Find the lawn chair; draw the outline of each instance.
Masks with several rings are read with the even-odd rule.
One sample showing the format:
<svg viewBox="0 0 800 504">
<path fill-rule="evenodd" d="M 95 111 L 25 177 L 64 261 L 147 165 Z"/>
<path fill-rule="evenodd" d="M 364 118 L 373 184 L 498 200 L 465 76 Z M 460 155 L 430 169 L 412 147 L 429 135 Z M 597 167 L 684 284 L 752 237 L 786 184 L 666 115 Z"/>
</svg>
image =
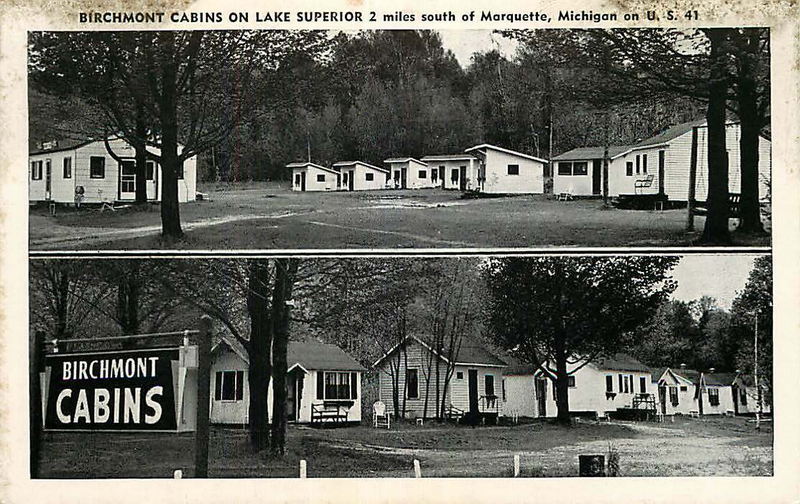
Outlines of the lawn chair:
<svg viewBox="0 0 800 504">
<path fill-rule="evenodd" d="M 381 401 L 376 401 L 373 405 L 373 422 L 375 428 L 384 427 L 384 426 L 388 429 L 390 429 L 390 416 L 387 412 L 385 403 Z"/>
<path fill-rule="evenodd" d="M 574 199 L 573 195 L 574 191 L 573 187 L 569 187 L 566 191 L 560 193 L 556 196 L 556 200 L 559 201 L 570 201 Z"/>
<path fill-rule="evenodd" d="M 644 178 L 635 180 L 634 186 L 635 194 L 643 194 L 645 189 L 649 188 L 652 186 L 654 179 L 654 174 L 649 174 Z"/>
</svg>

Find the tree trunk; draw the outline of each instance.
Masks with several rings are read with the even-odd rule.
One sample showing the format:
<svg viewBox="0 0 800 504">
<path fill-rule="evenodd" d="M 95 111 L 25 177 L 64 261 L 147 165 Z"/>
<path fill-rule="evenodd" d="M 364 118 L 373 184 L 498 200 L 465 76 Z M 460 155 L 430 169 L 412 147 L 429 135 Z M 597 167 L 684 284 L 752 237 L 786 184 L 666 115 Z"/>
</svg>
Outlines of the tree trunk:
<svg viewBox="0 0 800 504">
<path fill-rule="evenodd" d="M 139 333 L 139 317 L 138 319 L 139 305 L 140 282 L 139 273 L 139 265 L 138 261 L 132 261 L 126 268 L 121 276 L 117 286 L 117 317 L 122 330 L 123 334 L 130 335 Z M 131 341 L 125 347 L 131 347 L 135 346 L 135 342 Z"/>
<path fill-rule="evenodd" d="M 182 237 L 183 233 L 181 228 L 178 198 L 178 189 L 177 176 L 182 162 L 179 158 L 178 153 L 177 90 L 177 63 L 175 59 L 175 33 L 170 31 L 164 31 L 159 34 L 159 42 L 161 54 L 161 78 L 162 92 L 159 102 L 160 121 L 162 130 L 161 155 L 162 180 L 161 205 L 162 235 L 166 238 L 174 239 Z"/>
<path fill-rule="evenodd" d="M 571 424 L 568 394 L 567 356 L 565 352 L 561 352 L 557 355 L 556 364 L 556 377 L 554 385 L 556 392 L 557 422 L 563 425 L 567 425 Z"/>
<path fill-rule="evenodd" d="M 136 186 L 135 201 L 136 204 L 146 204 L 148 200 L 147 195 L 147 152 L 144 140 L 147 135 L 147 128 L 144 117 L 144 110 L 141 104 L 137 104 L 136 109 L 136 121 L 135 125 L 136 135 L 136 141 L 132 142 L 135 152 L 135 160 L 136 164 L 135 173 L 135 182 Z"/>
<path fill-rule="evenodd" d="M 759 136 L 760 130 L 755 75 L 755 67 L 758 57 L 759 29 L 746 29 L 745 41 L 746 49 L 742 51 L 739 60 L 738 90 L 737 97 L 741 130 L 739 146 L 740 152 L 741 182 L 740 220 L 737 230 L 749 233 L 760 233 L 764 232 L 761 220 L 759 201 Z"/>
<path fill-rule="evenodd" d="M 265 450 L 269 445 L 268 391 L 271 373 L 271 340 L 269 302 L 271 295 L 269 261 L 261 259 L 256 259 L 251 261 L 249 269 L 247 305 L 251 326 L 249 344 L 249 363 L 248 372 L 249 394 L 249 436 L 251 447 L 257 452 Z"/>
<path fill-rule="evenodd" d="M 727 58 L 728 50 L 726 37 L 727 29 L 711 28 L 704 30 L 711 43 L 710 64 L 709 98 L 707 112 L 708 160 L 708 175 L 707 216 L 701 242 L 710 245 L 723 245 L 731 243 L 728 227 L 729 212 L 728 207 L 728 163 L 726 145 L 726 102 L 728 86 Z"/>
<path fill-rule="evenodd" d="M 290 321 L 289 313 L 290 309 L 286 302 L 291 300 L 296 260 L 281 258 L 276 260 L 276 276 L 272 299 L 272 313 L 273 335 L 272 355 L 273 395 L 271 450 L 273 454 L 282 456 L 286 454 L 287 404 L 287 351 Z"/>
<path fill-rule="evenodd" d="M 68 306 L 69 294 L 70 274 L 66 271 L 55 266 L 52 273 L 53 277 L 53 285 L 55 297 L 56 316 L 54 338 L 57 339 L 63 339 L 67 331 L 68 321 Z"/>
</svg>

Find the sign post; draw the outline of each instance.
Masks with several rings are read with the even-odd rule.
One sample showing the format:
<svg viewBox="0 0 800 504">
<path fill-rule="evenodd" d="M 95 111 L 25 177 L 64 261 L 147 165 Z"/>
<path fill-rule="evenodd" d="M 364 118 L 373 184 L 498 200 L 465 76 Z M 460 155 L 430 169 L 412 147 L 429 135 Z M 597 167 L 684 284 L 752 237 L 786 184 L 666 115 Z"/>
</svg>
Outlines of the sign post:
<svg viewBox="0 0 800 504">
<path fill-rule="evenodd" d="M 34 478 L 38 477 L 39 469 L 39 454 L 42 425 L 42 404 L 40 380 L 41 362 L 45 337 L 43 331 L 36 331 L 30 344 L 29 382 L 30 414 L 30 477 Z"/>
<path fill-rule="evenodd" d="M 208 470 L 209 428 L 210 380 L 211 318 L 205 314 L 200 320 L 200 329 L 198 337 L 198 349 L 197 422 L 195 434 L 195 478 L 208 478 Z"/>
</svg>

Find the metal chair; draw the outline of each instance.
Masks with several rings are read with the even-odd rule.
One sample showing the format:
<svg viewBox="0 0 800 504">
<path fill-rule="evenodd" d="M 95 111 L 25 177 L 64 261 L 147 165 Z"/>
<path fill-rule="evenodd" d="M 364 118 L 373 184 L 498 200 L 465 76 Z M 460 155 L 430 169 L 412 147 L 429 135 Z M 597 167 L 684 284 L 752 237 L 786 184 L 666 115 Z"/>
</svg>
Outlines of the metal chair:
<svg viewBox="0 0 800 504">
<path fill-rule="evenodd" d="M 373 405 L 373 423 L 375 428 L 384 427 L 390 429 L 391 418 L 386 409 L 386 405 L 381 401 L 376 401 Z"/>
</svg>

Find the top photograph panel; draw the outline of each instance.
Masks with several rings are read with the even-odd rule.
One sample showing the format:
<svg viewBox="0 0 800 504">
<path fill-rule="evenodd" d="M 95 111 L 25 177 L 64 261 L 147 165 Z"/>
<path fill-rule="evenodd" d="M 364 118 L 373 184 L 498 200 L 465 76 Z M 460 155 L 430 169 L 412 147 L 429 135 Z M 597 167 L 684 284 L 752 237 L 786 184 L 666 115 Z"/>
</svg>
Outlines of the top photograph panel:
<svg viewBox="0 0 800 504">
<path fill-rule="evenodd" d="M 581 30 L 165 31 L 30 32 L 28 52 L 29 132 L 29 226 L 31 251 L 148 250 L 479 250 L 595 247 L 632 248 L 716 246 L 770 247 L 771 239 L 770 33 L 768 29 L 719 28 L 690 30 L 654 29 Z"/>
</svg>

